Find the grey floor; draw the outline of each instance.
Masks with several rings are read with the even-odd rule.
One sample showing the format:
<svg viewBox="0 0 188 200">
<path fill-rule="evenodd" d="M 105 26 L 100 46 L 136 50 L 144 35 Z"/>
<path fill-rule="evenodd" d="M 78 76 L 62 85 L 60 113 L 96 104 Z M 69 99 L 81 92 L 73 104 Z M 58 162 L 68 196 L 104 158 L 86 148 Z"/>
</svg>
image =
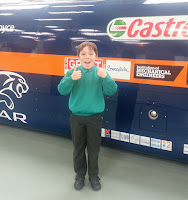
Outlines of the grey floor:
<svg viewBox="0 0 188 200">
<path fill-rule="evenodd" d="M 99 160 L 100 168 L 100 174 L 102 186 L 101 191 L 93 192 L 87 179 L 86 186 L 80 191 L 75 191 L 73 187 L 74 175 L 72 165 L 72 143 L 70 139 L 44 133 L 7 126 L 5 125 L 0 125 L 0 200 L 70 200 L 74 199 L 79 200 L 124 200 L 128 199 L 135 200 L 188 200 L 188 165 L 181 163 L 171 161 L 152 157 L 127 151 L 123 151 L 102 146 Z"/>
</svg>

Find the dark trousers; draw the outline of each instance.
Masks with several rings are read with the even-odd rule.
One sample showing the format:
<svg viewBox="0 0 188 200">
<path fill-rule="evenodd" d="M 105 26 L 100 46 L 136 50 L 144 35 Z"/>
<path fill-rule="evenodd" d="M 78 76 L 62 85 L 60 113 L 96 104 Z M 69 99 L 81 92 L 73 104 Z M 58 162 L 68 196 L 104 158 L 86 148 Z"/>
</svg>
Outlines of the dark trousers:
<svg viewBox="0 0 188 200">
<path fill-rule="evenodd" d="M 87 166 L 88 166 L 88 172 L 89 177 L 96 176 L 98 175 L 99 171 L 98 162 L 98 158 L 100 149 L 101 139 L 101 135 L 102 121 L 101 114 L 96 114 L 89 116 L 80 116 L 73 114 L 72 114 L 70 118 L 71 124 L 71 131 L 74 148 L 73 157 L 74 166 L 74 170 L 76 174 L 77 177 L 84 177 L 86 174 L 87 170 Z M 85 152 L 87 146 L 88 159 L 86 158 L 86 154 Z M 87 164 L 87 160 L 88 160 L 88 165 Z"/>
</svg>

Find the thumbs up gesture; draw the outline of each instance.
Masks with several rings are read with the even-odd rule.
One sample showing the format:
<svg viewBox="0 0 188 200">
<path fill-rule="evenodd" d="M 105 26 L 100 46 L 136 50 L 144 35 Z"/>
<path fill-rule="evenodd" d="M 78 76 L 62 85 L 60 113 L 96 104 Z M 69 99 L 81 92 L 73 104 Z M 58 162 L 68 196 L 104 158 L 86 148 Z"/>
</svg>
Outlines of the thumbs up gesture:
<svg viewBox="0 0 188 200">
<path fill-rule="evenodd" d="M 99 77 L 104 78 L 107 76 L 106 69 L 106 65 L 103 65 L 103 67 L 98 69 L 97 74 Z"/>
<path fill-rule="evenodd" d="M 79 80 L 80 79 L 82 75 L 80 70 L 77 71 L 77 67 L 75 67 L 73 72 L 71 76 L 72 80 Z"/>
</svg>

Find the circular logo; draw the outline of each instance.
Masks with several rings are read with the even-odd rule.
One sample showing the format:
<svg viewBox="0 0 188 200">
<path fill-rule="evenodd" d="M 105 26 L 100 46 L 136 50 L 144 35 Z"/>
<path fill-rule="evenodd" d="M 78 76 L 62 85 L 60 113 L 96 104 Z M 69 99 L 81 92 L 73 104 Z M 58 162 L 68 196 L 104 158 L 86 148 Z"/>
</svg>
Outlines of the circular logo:
<svg viewBox="0 0 188 200">
<path fill-rule="evenodd" d="M 127 26 L 126 24 L 123 20 L 119 19 L 115 19 L 117 20 L 113 20 L 109 26 L 109 34 L 113 37 L 120 37 L 125 33 Z"/>
</svg>

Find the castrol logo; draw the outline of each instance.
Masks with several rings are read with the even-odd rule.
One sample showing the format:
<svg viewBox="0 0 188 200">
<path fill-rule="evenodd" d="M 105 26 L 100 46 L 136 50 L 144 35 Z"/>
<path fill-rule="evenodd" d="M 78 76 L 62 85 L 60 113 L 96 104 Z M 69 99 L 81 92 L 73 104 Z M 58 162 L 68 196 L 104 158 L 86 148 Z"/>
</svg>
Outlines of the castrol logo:
<svg viewBox="0 0 188 200">
<path fill-rule="evenodd" d="M 182 15 L 180 16 L 166 16 L 144 17 L 137 17 L 121 18 L 117 18 L 110 21 L 107 27 L 107 34 L 114 40 L 187 40 L 188 38 L 188 15 Z"/>
</svg>

